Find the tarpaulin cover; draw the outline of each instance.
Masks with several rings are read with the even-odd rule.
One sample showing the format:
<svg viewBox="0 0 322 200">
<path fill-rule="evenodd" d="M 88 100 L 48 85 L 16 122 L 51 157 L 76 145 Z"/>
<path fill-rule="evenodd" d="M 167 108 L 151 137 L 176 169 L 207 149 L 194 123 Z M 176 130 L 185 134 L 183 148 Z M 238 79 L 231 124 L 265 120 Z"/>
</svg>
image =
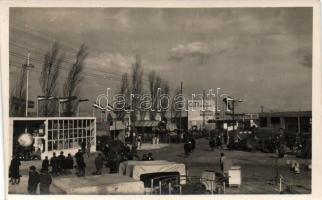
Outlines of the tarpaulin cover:
<svg viewBox="0 0 322 200">
<path fill-rule="evenodd" d="M 123 175 L 131 177 L 136 180 L 140 180 L 140 176 L 144 174 L 156 173 L 163 172 L 177 172 L 179 173 L 181 177 L 186 175 L 186 168 L 184 164 L 176 163 L 163 160 L 157 160 L 155 161 L 126 161 L 121 163 L 119 167 L 119 175 Z M 186 181 L 187 180 L 180 178 L 180 183 L 185 185 Z"/>
<path fill-rule="evenodd" d="M 70 194 L 144 194 L 144 186 L 143 182 L 126 176 L 121 176 L 117 174 L 106 174 L 102 175 L 90 176 L 81 177 L 77 177 L 59 178 L 53 179 L 53 185 L 59 188 L 63 193 Z"/>
</svg>

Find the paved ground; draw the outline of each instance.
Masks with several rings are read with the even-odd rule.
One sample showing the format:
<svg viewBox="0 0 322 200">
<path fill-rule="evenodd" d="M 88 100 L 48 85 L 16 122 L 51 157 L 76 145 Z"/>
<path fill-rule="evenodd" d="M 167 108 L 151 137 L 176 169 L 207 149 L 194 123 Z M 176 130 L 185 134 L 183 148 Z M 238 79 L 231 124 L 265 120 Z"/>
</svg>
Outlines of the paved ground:
<svg viewBox="0 0 322 200">
<path fill-rule="evenodd" d="M 278 193 L 278 186 L 272 181 L 276 175 L 276 169 L 284 176 L 288 183 L 294 185 L 294 193 L 299 193 L 306 194 L 311 192 L 311 172 L 303 168 L 302 166 L 300 175 L 295 175 L 291 173 L 286 163 L 292 160 L 298 160 L 304 163 L 306 160 L 296 158 L 289 155 L 285 158 L 276 158 L 276 154 L 270 154 L 258 152 L 253 152 L 221 150 L 210 151 L 208 145 L 208 140 L 204 139 L 199 139 L 196 143 L 196 150 L 188 157 L 185 156 L 183 152 L 183 144 L 159 145 L 158 149 L 149 144 L 145 144 L 143 150 L 139 150 L 139 155 L 141 156 L 145 153 L 152 152 L 155 160 L 165 160 L 185 163 L 190 176 L 200 176 L 203 171 L 208 170 L 220 171 L 219 168 L 219 160 L 220 152 L 224 152 L 226 156 L 233 160 L 233 164 L 241 166 L 242 170 L 242 186 L 239 188 L 227 188 L 226 193 L 235 194 L 274 194 Z M 41 161 L 30 161 L 22 163 L 21 170 L 23 176 L 20 185 L 9 185 L 9 193 L 17 193 L 21 194 L 27 192 L 27 181 L 28 167 L 34 165 L 39 169 L 41 165 Z M 94 165 L 93 161 L 96 155 L 92 154 L 89 158 L 85 157 L 85 160 L 87 164 L 86 175 L 90 175 L 94 170 Z M 59 193 L 58 189 L 54 187 L 51 187 L 51 193 Z M 104 168 L 103 173 L 109 173 L 109 168 Z M 74 174 L 67 176 L 75 176 Z M 63 177 L 55 177 L 55 179 Z"/>
</svg>

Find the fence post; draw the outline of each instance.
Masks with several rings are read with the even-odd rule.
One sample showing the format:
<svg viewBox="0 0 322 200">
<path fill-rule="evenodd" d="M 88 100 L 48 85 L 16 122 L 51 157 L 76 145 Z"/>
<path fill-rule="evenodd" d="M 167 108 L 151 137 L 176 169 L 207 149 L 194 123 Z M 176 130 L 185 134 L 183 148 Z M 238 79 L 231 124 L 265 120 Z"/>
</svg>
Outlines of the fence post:
<svg viewBox="0 0 322 200">
<path fill-rule="evenodd" d="M 169 191 L 169 194 L 171 194 L 171 181 L 168 186 L 169 188 L 168 187 Z"/>
<path fill-rule="evenodd" d="M 281 194 L 282 190 L 282 178 L 280 176 L 279 183 L 279 191 Z"/>
<path fill-rule="evenodd" d="M 179 185 L 179 192 L 181 196 L 182 194 L 182 187 L 183 186 Z"/>
<path fill-rule="evenodd" d="M 151 194 L 153 194 L 154 186 L 154 181 L 155 180 L 151 179 Z"/>
<path fill-rule="evenodd" d="M 163 182 L 159 181 L 159 193 L 161 196 L 162 192 L 162 183 Z"/>
</svg>

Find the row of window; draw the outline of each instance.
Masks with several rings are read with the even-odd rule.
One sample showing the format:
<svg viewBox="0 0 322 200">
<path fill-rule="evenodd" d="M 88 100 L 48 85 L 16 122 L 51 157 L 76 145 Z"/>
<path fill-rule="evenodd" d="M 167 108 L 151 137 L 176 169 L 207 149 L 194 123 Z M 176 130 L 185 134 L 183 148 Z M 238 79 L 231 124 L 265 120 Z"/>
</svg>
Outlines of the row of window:
<svg viewBox="0 0 322 200">
<path fill-rule="evenodd" d="M 91 125 L 91 121 L 93 120 L 82 120 L 76 119 L 74 120 L 49 120 L 48 123 L 48 129 L 68 129 L 83 128 L 90 127 Z M 93 127 L 93 124 L 92 125 Z"/>
<path fill-rule="evenodd" d="M 92 146 L 93 145 L 95 144 L 95 138 L 93 137 L 81 137 L 83 138 L 78 138 L 62 140 L 48 140 L 48 151 L 59 150 L 74 148 L 81 148 L 82 143 L 85 142 L 86 146 L 88 145 L 88 142 L 90 142 Z"/>
</svg>

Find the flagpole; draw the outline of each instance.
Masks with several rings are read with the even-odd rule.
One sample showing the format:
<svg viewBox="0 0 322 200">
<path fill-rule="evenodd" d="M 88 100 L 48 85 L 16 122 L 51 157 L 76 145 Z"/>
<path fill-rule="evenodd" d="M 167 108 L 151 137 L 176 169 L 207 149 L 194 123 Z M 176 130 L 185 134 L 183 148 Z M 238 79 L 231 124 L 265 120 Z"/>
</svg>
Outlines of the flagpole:
<svg viewBox="0 0 322 200">
<path fill-rule="evenodd" d="M 38 103 L 38 98 L 37 96 L 36 103 L 37 104 L 36 106 L 37 118 L 39 116 L 39 112 Z"/>
<path fill-rule="evenodd" d="M 60 116 L 60 100 L 58 98 L 58 106 L 59 118 Z"/>
</svg>

